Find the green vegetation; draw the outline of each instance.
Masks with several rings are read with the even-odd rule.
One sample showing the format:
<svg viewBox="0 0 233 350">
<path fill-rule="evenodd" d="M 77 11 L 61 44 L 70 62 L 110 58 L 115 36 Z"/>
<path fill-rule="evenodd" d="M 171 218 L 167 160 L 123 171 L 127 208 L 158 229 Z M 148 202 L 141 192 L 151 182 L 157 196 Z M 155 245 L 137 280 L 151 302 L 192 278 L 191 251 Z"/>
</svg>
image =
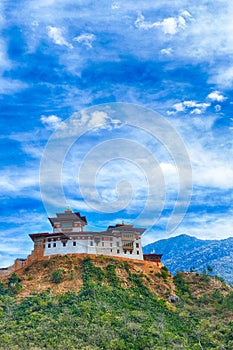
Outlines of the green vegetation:
<svg viewBox="0 0 233 350">
<path fill-rule="evenodd" d="M 61 269 L 57 269 L 59 270 L 54 271 L 51 278 L 51 282 L 58 284 L 62 282 L 65 271 Z"/>
<path fill-rule="evenodd" d="M 83 286 L 78 294 L 69 292 L 58 296 L 52 296 L 49 289 L 43 293 L 16 301 L 16 294 L 19 293 L 20 278 L 15 274 L 10 277 L 8 283 L 0 283 L 0 349 L 25 350 L 55 349 L 70 350 L 78 349 L 95 350 L 100 349 L 125 350 L 206 349 L 225 349 L 229 350 L 233 348 L 233 322 L 229 320 L 233 310 L 233 293 L 231 292 L 224 296 L 218 287 L 209 294 L 203 294 L 199 297 L 192 295 L 193 280 L 187 281 L 184 274 L 178 273 L 174 279 L 180 300 L 176 305 L 176 309 L 168 306 L 165 300 L 157 298 L 144 284 L 144 276 L 140 273 L 130 273 L 129 265 L 116 261 L 112 261 L 103 268 L 94 265 L 90 257 L 82 260 L 82 272 Z M 54 283 L 61 283 L 64 276 L 64 270 L 58 269 L 50 275 Z M 208 290 L 213 277 L 208 281 L 200 275 L 196 275 L 197 283 L 202 283 L 204 289 Z M 117 273 L 118 269 L 122 269 L 130 287 L 124 289 L 122 281 Z M 67 279 L 76 278 L 74 270 L 70 269 Z M 161 272 L 166 280 L 169 273 L 165 267 Z"/>
</svg>

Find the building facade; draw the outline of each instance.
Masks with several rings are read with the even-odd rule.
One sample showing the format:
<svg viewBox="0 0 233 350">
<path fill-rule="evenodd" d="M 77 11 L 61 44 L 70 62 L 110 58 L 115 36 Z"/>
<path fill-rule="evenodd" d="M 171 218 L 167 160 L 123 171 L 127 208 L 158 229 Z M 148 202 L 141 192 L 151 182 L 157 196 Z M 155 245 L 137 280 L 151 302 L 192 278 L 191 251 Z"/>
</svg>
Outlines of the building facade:
<svg viewBox="0 0 233 350">
<path fill-rule="evenodd" d="M 4 268 L 0 268 L 0 278 L 4 277 L 21 270 L 30 265 L 35 261 L 48 258 L 54 255 L 79 254 L 85 254 L 104 255 L 139 260 L 143 260 L 153 262 L 160 264 L 161 254 L 149 254 L 143 255 L 141 240 L 141 236 L 146 229 L 144 228 L 134 228 L 133 225 L 119 224 L 113 226 L 109 226 L 106 230 L 101 232 L 85 231 L 84 228 L 87 224 L 86 217 L 77 212 L 72 212 L 69 208 L 62 213 L 56 214 L 56 217 L 48 218 L 53 228 L 53 232 L 35 233 L 29 235 L 34 243 L 34 248 L 31 254 L 25 259 L 16 259 L 11 266 Z"/>
<path fill-rule="evenodd" d="M 86 217 L 82 216 L 78 213 L 72 212 L 69 208 L 63 213 L 59 213 L 53 218 L 48 218 L 53 228 L 53 233 L 35 233 L 29 235 L 34 243 L 34 247 L 33 254 L 39 257 L 56 255 L 77 254 L 83 253 L 88 254 L 98 254 L 121 257 L 132 259 L 143 260 L 143 255 L 141 241 L 141 236 L 145 229 L 143 228 L 134 228 L 133 225 L 127 225 L 123 223 L 108 227 L 106 231 L 98 232 L 84 231 L 84 227 L 87 223 Z"/>
</svg>

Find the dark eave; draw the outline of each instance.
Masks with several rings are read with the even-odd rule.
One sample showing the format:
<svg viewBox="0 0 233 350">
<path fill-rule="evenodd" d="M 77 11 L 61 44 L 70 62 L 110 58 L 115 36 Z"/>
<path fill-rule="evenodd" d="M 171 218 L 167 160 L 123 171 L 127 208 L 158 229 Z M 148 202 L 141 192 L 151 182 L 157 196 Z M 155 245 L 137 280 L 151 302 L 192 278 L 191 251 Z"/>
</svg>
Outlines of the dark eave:
<svg viewBox="0 0 233 350">
<path fill-rule="evenodd" d="M 79 212 L 68 212 L 63 213 L 56 213 L 57 217 L 50 218 L 50 217 L 48 218 L 52 226 L 54 226 L 54 223 L 57 222 L 72 222 L 77 220 L 77 221 L 81 222 L 83 226 L 87 225 L 87 221 L 85 216 L 81 216 Z"/>
<path fill-rule="evenodd" d="M 82 216 L 81 217 L 80 212 L 74 212 L 74 214 L 78 216 L 86 225 L 87 223 L 86 216 Z"/>
</svg>

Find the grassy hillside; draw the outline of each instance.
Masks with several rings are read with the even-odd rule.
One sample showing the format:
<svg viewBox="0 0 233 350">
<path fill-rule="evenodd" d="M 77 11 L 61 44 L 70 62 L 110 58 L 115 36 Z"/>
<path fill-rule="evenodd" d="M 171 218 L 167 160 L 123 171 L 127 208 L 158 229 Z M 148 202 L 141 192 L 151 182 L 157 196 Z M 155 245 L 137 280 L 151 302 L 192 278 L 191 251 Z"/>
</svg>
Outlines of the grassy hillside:
<svg viewBox="0 0 233 350">
<path fill-rule="evenodd" d="M 46 349 L 87 349 L 91 350 L 98 349 L 226 349 L 232 349 L 233 343 L 232 333 L 233 329 L 233 293 L 230 287 L 218 280 L 205 275 L 189 274 L 179 274 L 174 278 L 175 286 L 166 268 L 161 268 L 152 263 L 146 262 L 132 262 L 106 257 L 68 257 L 55 257 L 48 262 L 44 261 L 36 263 L 19 276 L 14 275 L 0 284 L 0 349 L 29 349 L 33 350 Z M 168 302 L 170 294 L 174 293 L 174 287 L 180 299 L 178 303 L 172 305 Z"/>
</svg>

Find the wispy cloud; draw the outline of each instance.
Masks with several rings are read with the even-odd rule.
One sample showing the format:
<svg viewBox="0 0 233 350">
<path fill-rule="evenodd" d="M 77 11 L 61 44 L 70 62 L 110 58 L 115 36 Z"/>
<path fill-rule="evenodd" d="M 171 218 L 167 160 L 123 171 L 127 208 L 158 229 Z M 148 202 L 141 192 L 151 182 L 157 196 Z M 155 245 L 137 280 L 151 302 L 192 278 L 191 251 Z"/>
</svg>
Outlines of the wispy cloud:
<svg viewBox="0 0 233 350">
<path fill-rule="evenodd" d="M 48 26 L 48 35 L 54 42 L 56 44 L 60 46 L 65 46 L 71 49 L 73 48 L 73 45 L 68 42 L 64 37 L 61 29 L 56 27 L 50 26 Z"/>
<path fill-rule="evenodd" d="M 173 17 L 164 18 L 162 21 L 158 21 L 152 22 L 145 21 L 145 17 L 141 14 L 139 14 L 137 20 L 136 18 L 135 24 L 136 28 L 141 29 L 147 30 L 152 29 L 158 27 L 160 27 L 165 34 L 175 35 L 180 29 L 184 29 L 186 25 L 186 21 L 184 17 L 183 16 Z"/>
<path fill-rule="evenodd" d="M 173 50 L 171 49 L 173 48 L 168 47 L 170 48 L 165 48 L 160 50 L 161 54 L 166 55 L 171 55 Z"/>
<path fill-rule="evenodd" d="M 232 187 L 233 169 L 232 158 L 233 122 L 232 117 L 233 55 L 233 25 L 232 21 L 233 3 L 229 0 L 216 1 L 211 3 L 203 0 L 195 3 L 185 0 L 170 1 L 168 6 L 158 1 L 128 1 L 92 2 L 92 6 L 86 1 L 60 0 L 22 1 L 20 9 L 7 0 L 0 3 L 0 79 L 2 134 L 0 140 L 2 152 L 0 178 L 5 214 L 1 216 L 4 233 L 7 225 L 13 225 L 14 216 L 24 207 L 29 216 L 21 214 L 27 224 L 26 228 L 17 216 L 16 230 L 7 231 L 8 236 L 23 238 L 29 226 L 41 231 L 40 222 L 47 220 L 32 214 L 32 209 L 41 205 L 39 186 L 39 167 L 45 144 L 56 128 L 57 136 L 55 150 L 49 154 L 54 166 L 46 179 L 48 184 L 47 201 L 63 210 L 64 203 L 59 196 L 51 192 L 51 184 L 60 185 L 56 175 L 60 152 L 64 143 L 75 142 L 80 132 L 88 130 L 87 139 L 78 145 L 78 152 L 72 152 L 74 145 L 68 151 L 68 160 L 62 164 L 62 182 L 70 205 L 75 209 L 90 213 L 90 222 L 96 214 L 84 201 L 77 188 L 78 167 L 89 152 L 108 137 L 122 136 L 120 116 L 114 115 L 110 116 L 107 109 L 100 109 L 94 113 L 78 112 L 87 107 L 104 103 L 121 101 L 146 106 L 163 114 L 183 138 L 192 164 L 194 192 L 190 210 L 196 214 L 186 218 L 179 232 L 207 236 L 209 221 L 214 234 L 220 238 L 230 233 L 229 209 L 232 205 Z M 117 184 L 120 177 L 125 177 L 135 188 L 131 204 L 119 214 L 130 220 L 145 201 L 146 184 L 136 170 L 124 164 L 125 168 L 115 165 L 100 169 L 97 178 L 101 197 L 105 202 L 117 199 Z M 154 153 L 167 187 L 166 209 L 173 206 L 178 187 L 177 170 L 171 158 L 163 147 L 144 135 L 130 131 L 126 136 Z M 93 197 L 87 170 L 84 181 L 90 201 Z M 218 207 L 219 201 L 225 208 L 226 214 L 221 222 Z M 101 226 L 101 221 L 116 220 L 114 215 L 106 217 L 99 216 L 97 225 Z M 141 223 L 150 226 L 153 209 Z M 4 245 L 10 257 L 10 246 L 5 241 Z M 99 158 L 110 149 L 105 148 L 98 154 Z M 127 187 L 122 203 L 130 192 Z M 31 221 L 30 217 L 35 217 L 35 227 Z M 152 118 L 151 129 L 156 122 Z M 137 155 L 134 150 L 130 157 Z M 168 218 L 164 215 L 164 223 Z"/>
<path fill-rule="evenodd" d="M 59 126 L 61 126 L 61 122 L 62 122 L 61 118 L 57 117 L 59 116 L 54 115 L 46 116 L 42 115 L 40 119 L 43 124 L 50 129 L 55 129 Z"/>
<path fill-rule="evenodd" d="M 2 189 L 1 194 L 6 196 L 13 197 L 25 197 L 25 194 L 29 198 L 40 199 L 39 186 L 39 172 L 37 168 L 36 169 L 13 167 L 14 166 L 3 169 L 0 173 L 0 185 Z"/>
<path fill-rule="evenodd" d="M 85 46 L 89 48 L 92 48 L 92 43 L 96 40 L 96 36 L 94 34 L 90 33 L 84 33 L 74 38 L 73 40 L 84 45 Z"/>
<path fill-rule="evenodd" d="M 189 100 L 191 101 L 187 101 L 179 102 L 173 105 L 173 107 L 174 111 L 168 111 L 169 116 L 170 115 L 180 112 L 184 112 L 189 111 L 191 115 L 192 114 L 202 114 L 210 105 L 210 103 L 205 103 L 207 102 L 200 103 L 195 101 Z"/>
</svg>

